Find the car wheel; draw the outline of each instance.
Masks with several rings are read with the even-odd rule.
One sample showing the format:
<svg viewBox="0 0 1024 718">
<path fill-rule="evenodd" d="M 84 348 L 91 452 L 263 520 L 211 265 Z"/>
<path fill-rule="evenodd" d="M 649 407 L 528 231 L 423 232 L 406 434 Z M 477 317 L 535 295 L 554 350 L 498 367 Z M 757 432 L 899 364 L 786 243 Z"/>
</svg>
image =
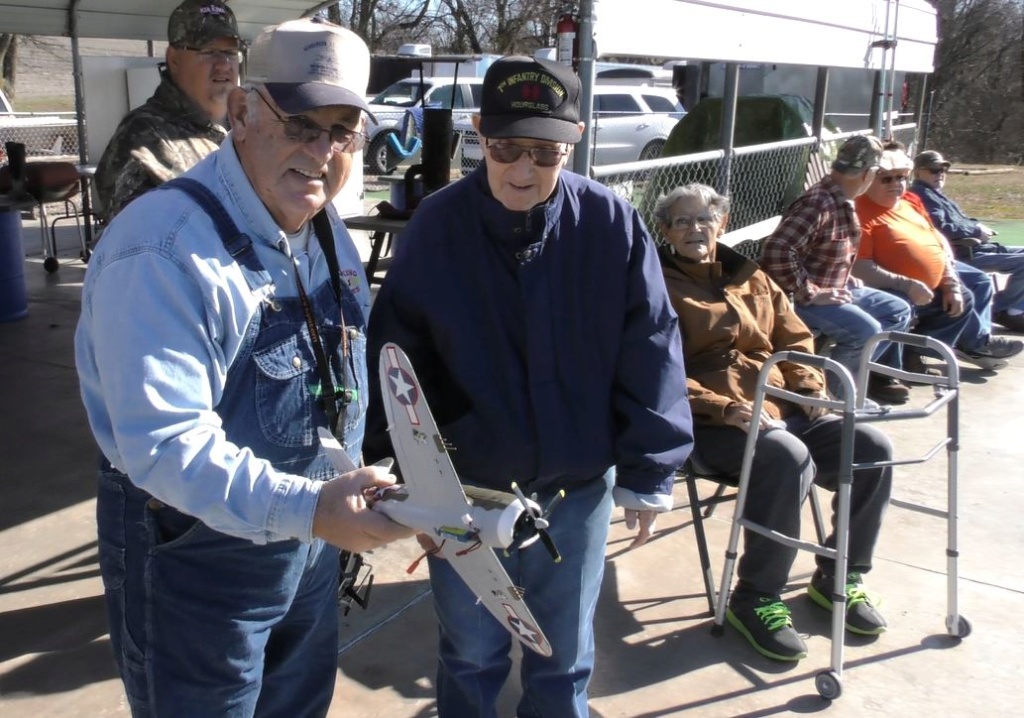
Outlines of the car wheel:
<svg viewBox="0 0 1024 718">
<path fill-rule="evenodd" d="M 641 161 L 656 159 L 661 157 L 662 150 L 665 144 L 664 140 L 659 139 L 657 140 L 653 140 L 644 147 L 639 156 L 638 160 Z"/>
<path fill-rule="evenodd" d="M 370 174 L 381 175 L 387 175 L 394 171 L 395 167 L 391 163 L 387 142 L 388 136 L 393 133 L 387 132 L 382 132 L 375 137 L 370 143 L 366 151 L 366 164 Z"/>
</svg>

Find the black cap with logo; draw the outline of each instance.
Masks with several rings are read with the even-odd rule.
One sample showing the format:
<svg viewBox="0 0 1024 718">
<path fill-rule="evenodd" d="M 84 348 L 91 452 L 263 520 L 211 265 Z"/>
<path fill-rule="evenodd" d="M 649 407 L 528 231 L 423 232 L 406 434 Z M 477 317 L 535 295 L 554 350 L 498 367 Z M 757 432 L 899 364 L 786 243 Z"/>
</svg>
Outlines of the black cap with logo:
<svg viewBox="0 0 1024 718">
<path fill-rule="evenodd" d="M 580 81 L 570 67 L 558 63 L 521 56 L 508 56 L 495 61 L 487 71 L 484 79 L 480 112 L 480 134 L 487 138 L 528 138 L 575 144 L 581 139 L 580 122 Z"/>
</svg>

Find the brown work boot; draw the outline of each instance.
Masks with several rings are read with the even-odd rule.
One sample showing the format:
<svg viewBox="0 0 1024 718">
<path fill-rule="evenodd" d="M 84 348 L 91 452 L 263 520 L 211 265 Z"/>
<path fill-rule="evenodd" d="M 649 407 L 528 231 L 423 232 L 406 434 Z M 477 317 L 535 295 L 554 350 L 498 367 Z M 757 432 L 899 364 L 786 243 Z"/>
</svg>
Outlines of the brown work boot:
<svg viewBox="0 0 1024 718">
<path fill-rule="evenodd" d="M 929 365 L 924 362 L 922 356 L 917 352 L 904 349 L 902 366 L 905 371 L 926 376 L 942 376 L 944 373 L 939 366 Z M 910 383 L 916 383 L 911 380 Z"/>
<path fill-rule="evenodd" d="M 893 377 L 872 373 L 869 377 L 866 392 L 867 396 L 882 404 L 902 404 L 909 400 L 910 388 L 900 380 Z"/>
</svg>

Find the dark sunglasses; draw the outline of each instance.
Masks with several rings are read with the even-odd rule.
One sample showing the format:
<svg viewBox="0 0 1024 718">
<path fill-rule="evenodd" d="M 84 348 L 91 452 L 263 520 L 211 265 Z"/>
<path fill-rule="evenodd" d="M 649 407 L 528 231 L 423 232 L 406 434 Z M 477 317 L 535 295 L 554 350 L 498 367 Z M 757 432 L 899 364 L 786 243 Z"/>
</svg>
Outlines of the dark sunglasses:
<svg viewBox="0 0 1024 718">
<path fill-rule="evenodd" d="M 878 178 L 881 184 L 889 184 L 895 181 L 898 182 L 909 182 L 909 175 L 901 174 L 899 175 L 892 175 L 880 177 Z"/>
<path fill-rule="evenodd" d="M 282 126 L 285 137 L 289 140 L 308 144 L 318 141 L 322 135 L 326 133 L 335 149 L 344 153 L 356 153 L 364 147 L 367 137 L 363 132 L 351 130 L 340 125 L 335 125 L 328 129 L 323 128 L 302 115 L 282 116 L 260 92 L 253 90 L 263 101 L 271 111 Z"/>
<path fill-rule="evenodd" d="M 937 168 L 928 168 L 929 172 L 935 175 L 948 174 L 948 169 L 944 167 L 939 167 Z"/>
<path fill-rule="evenodd" d="M 507 142 L 498 141 L 487 143 L 487 149 L 492 160 L 501 164 L 512 164 L 519 160 L 524 154 L 528 155 L 533 163 L 539 167 L 554 167 L 568 154 L 567 150 L 548 148 L 525 147 Z"/>
</svg>

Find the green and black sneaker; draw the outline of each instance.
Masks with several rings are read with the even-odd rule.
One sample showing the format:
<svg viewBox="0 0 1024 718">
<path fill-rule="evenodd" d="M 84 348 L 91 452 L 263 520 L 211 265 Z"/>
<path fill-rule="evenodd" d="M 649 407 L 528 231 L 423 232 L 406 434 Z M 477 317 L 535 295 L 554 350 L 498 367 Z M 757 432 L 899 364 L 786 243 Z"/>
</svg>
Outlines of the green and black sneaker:
<svg viewBox="0 0 1024 718">
<path fill-rule="evenodd" d="M 726 614 L 727 621 L 745 637 L 752 646 L 761 654 L 772 659 L 782 661 L 798 661 L 806 656 L 806 645 L 793 626 L 789 610 L 779 596 L 746 592 L 737 592 L 732 595 Z"/>
<path fill-rule="evenodd" d="M 863 635 L 877 635 L 886 631 L 887 623 L 875 606 L 881 602 L 864 589 L 861 574 L 856 572 L 847 573 L 847 581 L 845 585 L 846 603 L 846 613 L 845 628 L 852 633 Z M 813 602 L 831 612 L 833 606 L 832 595 L 834 578 L 816 570 L 807 589 L 807 593 Z"/>
</svg>

